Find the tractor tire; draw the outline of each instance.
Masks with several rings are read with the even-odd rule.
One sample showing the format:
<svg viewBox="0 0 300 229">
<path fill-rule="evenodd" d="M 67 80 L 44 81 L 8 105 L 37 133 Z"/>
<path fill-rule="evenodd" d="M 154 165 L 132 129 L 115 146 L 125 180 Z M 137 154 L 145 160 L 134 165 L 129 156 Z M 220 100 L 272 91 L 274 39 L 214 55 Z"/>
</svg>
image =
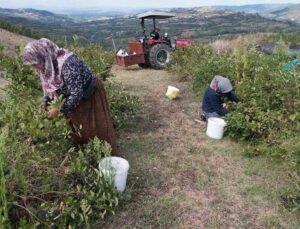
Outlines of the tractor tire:
<svg viewBox="0 0 300 229">
<path fill-rule="evenodd" d="M 154 45 L 150 48 L 149 57 L 149 61 L 152 68 L 159 69 L 164 69 L 170 61 L 170 53 L 171 49 L 168 45 L 161 43 L 159 43 Z"/>
</svg>

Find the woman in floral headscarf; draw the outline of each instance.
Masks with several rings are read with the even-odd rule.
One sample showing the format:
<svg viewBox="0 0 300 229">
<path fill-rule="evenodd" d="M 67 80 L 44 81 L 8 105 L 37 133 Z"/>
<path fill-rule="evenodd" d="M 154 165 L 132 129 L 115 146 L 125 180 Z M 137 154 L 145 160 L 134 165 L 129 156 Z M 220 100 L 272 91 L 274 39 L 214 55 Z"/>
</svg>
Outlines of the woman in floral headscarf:
<svg viewBox="0 0 300 229">
<path fill-rule="evenodd" d="M 116 145 L 115 134 L 104 88 L 102 82 L 93 74 L 79 57 L 66 49 L 60 48 L 54 43 L 46 38 L 31 42 L 27 44 L 24 50 L 23 60 L 25 65 L 32 65 L 37 71 L 41 81 L 44 94 L 42 101 L 42 107 L 46 109 L 48 103 L 57 96 L 63 95 L 65 99 L 60 111 L 54 109 L 48 110 L 48 118 L 54 118 L 58 116 L 60 112 L 67 116 L 70 120 L 73 126 L 80 128 L 81 126 L 80 136 L 77 134 L 73 134 L 73 138 L 75 145 L 81 145 L 86 143 L 95 137 L 108 142 L 112 147 L 112 155 L 116 154 Z"/>
<path fill-rule="evenodd" d="M 199 112 L 200 118 L 204 121 L 211 117 L 218 117 L 225 116 L 229 111 L 222 106 L 225 97 L 229 99 L 230 101 L 235 102 L 239 102 L 239 99 L 234 95 L 232 86 L 230 80 L 225 77 L 217 75 L 213 79 L 210 85 L 207 89 L 204 95 L 202 103 L 202 112 L 204 113 Z"/>
</svg>

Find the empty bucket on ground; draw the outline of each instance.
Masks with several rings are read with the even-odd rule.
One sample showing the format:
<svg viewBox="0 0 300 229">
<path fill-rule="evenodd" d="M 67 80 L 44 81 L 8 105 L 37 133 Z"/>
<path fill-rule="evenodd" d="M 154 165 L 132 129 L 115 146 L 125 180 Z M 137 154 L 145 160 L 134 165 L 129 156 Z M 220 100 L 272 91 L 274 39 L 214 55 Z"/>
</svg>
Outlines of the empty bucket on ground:
<svg viewBox="0 0 300 229">
<path fill-rule="evenodd" d="M 222 139 L 224 133 L 224 129 L 226 125 L 226 123 L 223 119 L 214 117 L 212 117 L 208 119 L 207 129 L 206 133 L 208 137 L 215 139 Z"/>
<path fill-rule="evenodd" d="M 166 91 L 166 96 L 170 99 L 175 99 L 177 98 L 180 91 L 179 89 L 173 86 L 168 86 L 167 93 Z"/>
<path fill-rule="evenodd" d="M 128 161 L 120 157 L 105 157 L 99 164 L 99 169 L 104 175 L 113 179 L 114 179 L 114 184 L 118 191 L 122 192 L 125 190 L 127 179 L 128 172 L 129 168 L 129 164 Z"/>
</svg>

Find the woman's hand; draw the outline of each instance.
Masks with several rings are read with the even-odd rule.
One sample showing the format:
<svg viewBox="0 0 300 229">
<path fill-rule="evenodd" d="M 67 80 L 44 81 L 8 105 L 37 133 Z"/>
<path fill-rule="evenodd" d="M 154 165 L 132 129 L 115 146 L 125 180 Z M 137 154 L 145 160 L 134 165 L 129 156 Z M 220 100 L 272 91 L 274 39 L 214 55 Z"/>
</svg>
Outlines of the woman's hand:
<svg viewBox="0 0 300 229">
<path fill-rule="evenodd" d="M 58 109 L 54 108 L 53 108 L 49 110 L 48 113 L 48 119 L 53 119 L 58 117 L 60 113 L 60 111 Z"/>
<path fill-rule="evenodd" d="M 230 105 L 231 104 L 226 103 L 224 103 L 222 104 L 223 108 L 228 109 Z"/>
<path fill-rule="evenodd" d="M 46 111 L 47 110 L 47 106 L 48 106 L 47 102 L 42 102 L 40 105 L 40 109 Z"/>
</svg>

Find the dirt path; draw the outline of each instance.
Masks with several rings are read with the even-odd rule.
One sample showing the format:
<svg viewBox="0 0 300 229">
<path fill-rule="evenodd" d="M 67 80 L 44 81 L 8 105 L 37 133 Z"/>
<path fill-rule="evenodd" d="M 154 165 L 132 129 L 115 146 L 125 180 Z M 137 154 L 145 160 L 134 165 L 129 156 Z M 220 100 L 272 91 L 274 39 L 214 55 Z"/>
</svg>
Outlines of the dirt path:
<svg viewBox="0 0 300 229">
<path fill-rule="evenodd" d="M 205 126 L 194 122 L 198 108 L 198 100 L 187 83 L 178 83 L 175 77 L 165 71 L 143 70 L 136 67 L 125 69 L 118 67 L 114 67 L 113 72 L 116 76 L 116 81 L 121 82 L 130 93 L 139 96 L 144 108 L 128 127 L 120 133 L 119 143 L 122 153 L 129 161 L 131 165 L 129 180 L 129 187 L 124 196 L 123 204 L 115 217 L 110 218 L 104 226 L 106 228 L 298 228 L 299 222 L 296 215 L 291 214 L 284 209 L 280 202 L 280 192 L 288 181 L 288 177 L 285 173 L 282 165 L 275 165 L 263 158 L 255 159 L 249 159 L 242 156 L 242 147 L 226 138 L 220 141 L 208 139 L 205 134 Z M 170 101 L 164 96 L 168 85 L 176 86 L 181 89 L 181 99 L 174 101 Z"/>
</svg>

